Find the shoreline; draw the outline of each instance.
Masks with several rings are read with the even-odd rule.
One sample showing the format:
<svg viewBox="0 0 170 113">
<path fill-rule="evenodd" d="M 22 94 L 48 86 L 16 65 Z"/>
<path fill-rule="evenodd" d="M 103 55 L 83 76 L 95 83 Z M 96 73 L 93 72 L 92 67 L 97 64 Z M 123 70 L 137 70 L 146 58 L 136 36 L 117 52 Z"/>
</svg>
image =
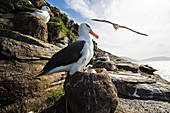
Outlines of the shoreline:
<svg viewBox="0 0 170 113">
<path fill-rule="evenodd" d="M 159 71 L 157 71 L 154 73 L 160 75 L 161 78 L 167 80 L 169 83 L 170 81 L 170 68 L 169 70 L 170 65 L 170 61 L 141 61 L 137 62 L 132 62 L 137 64 L 139 64 L 137 65 L 144 64 L 149 65 L 150 66 L 158 70 Z M 163 63 L 165 62 L 169 62 L 169 64 L 167 63 Z"/>
</svg>

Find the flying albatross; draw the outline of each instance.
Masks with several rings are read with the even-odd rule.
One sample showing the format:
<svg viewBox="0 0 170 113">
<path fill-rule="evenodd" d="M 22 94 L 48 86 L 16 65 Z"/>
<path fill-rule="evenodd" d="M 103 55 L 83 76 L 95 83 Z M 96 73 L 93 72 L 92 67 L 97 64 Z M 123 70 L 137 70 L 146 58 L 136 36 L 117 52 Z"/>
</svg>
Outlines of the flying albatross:
<svg viewBox="0 0 170 113">
<path fill-rule="evenodd" d="M 87 65 L 93 56 L 93 43 L 91 38 L 89 34 L 89 33 L 91 34 L 98 39 L 100 37 L 94 33 L 91 28 L 87 23 L 82 23 L 79 27 L 78 32 L 80 36 L 79 37 L 76 41 L 65 48 L 61 50 L 52 56 L 51 58 L 45 66 L 41 72 L 37 77 L 45 75 L 49 75 L 58 72 L 65 71 L 69 72 L 69 75 L 73 75 L 75 72 L 80 71 Z"/>
<path fill-rule="evenodd" d="M 92 19 L 94 21 L 104 22 L 112 24 L 115 30 L 117 30 L 119 28 L 124 28 L 136 33 L 141 35 L 148 36 L 147 34 L 141 33 L 132 29 L 125 26 L 122 26 L 118 24 L 116 24 L 106 20 Z"/>
</svg>

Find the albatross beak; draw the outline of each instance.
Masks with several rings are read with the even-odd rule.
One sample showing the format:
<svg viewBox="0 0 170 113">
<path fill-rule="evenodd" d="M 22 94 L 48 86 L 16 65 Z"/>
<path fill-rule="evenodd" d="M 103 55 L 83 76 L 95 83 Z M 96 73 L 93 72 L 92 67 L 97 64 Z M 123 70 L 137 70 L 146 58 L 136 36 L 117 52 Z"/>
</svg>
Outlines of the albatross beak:
<svg viewBox="0 0 170 113">
<path fill-rule="evenodd" d="M 49 15 L 50 13 L 53 17 L 55 15 L 50 11 L 49 10 Z"/>
<path fill-rule="evenodd" d="M 91 29 L 89 33 L 91 34 L 98 39 L 100 37 L 96 34 L 95 34 Z"/>
</svg>

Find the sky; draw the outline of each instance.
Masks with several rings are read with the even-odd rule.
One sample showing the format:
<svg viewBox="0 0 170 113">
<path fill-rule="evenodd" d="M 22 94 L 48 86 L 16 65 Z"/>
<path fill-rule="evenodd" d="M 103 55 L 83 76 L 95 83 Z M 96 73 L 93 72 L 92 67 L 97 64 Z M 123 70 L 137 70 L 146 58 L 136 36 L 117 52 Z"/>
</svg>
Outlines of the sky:
<svg viewBox="0 0 170 113">
<path fill-rule="evenodd" d="M 140 60 L 152 57 L 158 57 L 162 56 L 166 57 L 170 57 L 170 0 L 45 0 L 50 4 L 59 8 L 62 12 L 67 14 L 69 18 L 73 20 L 79 24 L 86 22 L 90 24 L 94 32 L 99 35 L 99 39 L 92 38 L 98 43 L 99 48 L 100 48 L 113 54 L 119 56 L 124 56 L 132 58 L 138 60 Z M 143 36 L 130 31 L 126 29 L 121 29 L 121 28 L 116 31 L 111 24 L 92 21 L 93 18 L 98 19 L 104 19 L 120 25 L 126 26 L 135 30 L 150 35 L 148 36 Z"/>
</svg>

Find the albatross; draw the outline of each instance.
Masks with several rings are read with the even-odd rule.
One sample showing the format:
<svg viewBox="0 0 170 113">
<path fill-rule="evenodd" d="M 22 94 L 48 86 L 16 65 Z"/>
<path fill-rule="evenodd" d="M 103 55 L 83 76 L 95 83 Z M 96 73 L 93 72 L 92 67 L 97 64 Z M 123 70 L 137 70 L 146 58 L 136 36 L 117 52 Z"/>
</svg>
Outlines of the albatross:
<svg viewBox="0 0 170 113">
<path fill-rule="evenodd" d="M 36 15 L 42 18 L 46 24 L 49 20 L 50 18 L 50 15 L 54 16 L 54 14 L 53 14 L 48 6 L 43 6 L 41 9 L 41 10 L 36 9 L 33 13 L 32 11 L 32 14 Z"/>
<path fill-rule="evenodd" d="M 148 35 L 134 30 L 128 27 L 119 25 L 120 24 L 113 23 L 107 20 L 101 20 L 97 19 L 93 19 L 91 20 L 96 21 L 108 23 L 112 24 L 115 30 L 117 30 L 119 28 L 124 28 L 136 33 L 141 35 L 148 36 Z"/>
<path fill-rule="evenodd" d="M 3 18 L 14 18 L 14 15 L 20 12 L 27 12 L 35 15 L 38 16 L 43 19 L 43 20 L 46 24 L 49 20 L 50 19 L 50 15 L 54 16 L 54 14 L 53 14 L 48 6 L 42 6 L 41 10 L 36 8 L 30 7 L 19 7 L 17 8 L 13 11 L 3 15 Z"/>
<path fill-rule="evenodd" d="M 99 37 L 98 35 L 93 32 L 90 26 L 86 23 L 82 23 L 79 27 L 78 32 L 80 36 L 79 37 L 76 41 L 65 48 L 54 54 L 51 58 L 47 63 L 41 72 L 37 77 L 45 75 L 49 75 L 57 72 L 61 72 L 64 71 L 69 72 L 69 75 L 73 75 L 75 72 L 80 71 L 87 65 L 93 56 L 94 51 L 93 50 L 93 44 L 92 39 L 89 34 L 93 35 L 94 37 L 98 39 Z"/>
</svg>

